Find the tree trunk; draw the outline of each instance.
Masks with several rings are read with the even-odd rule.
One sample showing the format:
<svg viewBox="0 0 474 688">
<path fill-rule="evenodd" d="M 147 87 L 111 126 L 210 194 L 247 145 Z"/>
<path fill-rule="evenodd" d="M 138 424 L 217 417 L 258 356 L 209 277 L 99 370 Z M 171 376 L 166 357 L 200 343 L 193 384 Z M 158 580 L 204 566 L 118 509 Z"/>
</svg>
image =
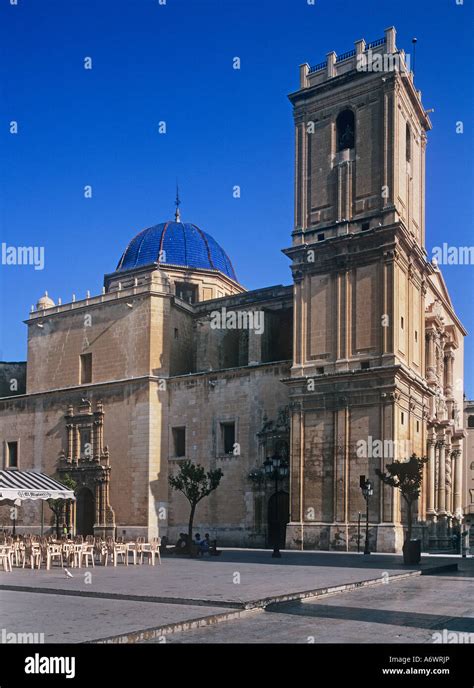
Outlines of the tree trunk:
<svg viewBox="0 0 474 688">
<path fill-rule="evenodd" d="M 193 541 L 192 536 L 193 526 L 194 514 L 195 516 L 196 503 L 192 503 L 191 508 L 188 525 L 188 541 L 189 553 L 193 552 L 192 551 L 192 547 Z"/>
<path fill-rule="evenodd" d="M 407 501 L 407 536 L 406 540 L 409 541 L 411 540 L 412 532 L 412 502 L 408 500 Z"/>
</svg>

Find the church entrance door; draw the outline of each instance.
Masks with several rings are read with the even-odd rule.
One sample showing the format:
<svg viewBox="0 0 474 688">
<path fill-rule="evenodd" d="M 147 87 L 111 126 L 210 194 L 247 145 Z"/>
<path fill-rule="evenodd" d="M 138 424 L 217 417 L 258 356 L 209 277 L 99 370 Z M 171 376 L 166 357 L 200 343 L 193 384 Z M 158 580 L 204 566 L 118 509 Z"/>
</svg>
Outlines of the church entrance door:
<svg viewBox="0 0 474 688">
<path fill-rule="evenodd" d="M 85 536 L 94 534 L 95 508 L 95 500 L 92 492 L 88 487 L 84 487 L 77 493 L 76 518 L 76 534 Z"/>
</svg>

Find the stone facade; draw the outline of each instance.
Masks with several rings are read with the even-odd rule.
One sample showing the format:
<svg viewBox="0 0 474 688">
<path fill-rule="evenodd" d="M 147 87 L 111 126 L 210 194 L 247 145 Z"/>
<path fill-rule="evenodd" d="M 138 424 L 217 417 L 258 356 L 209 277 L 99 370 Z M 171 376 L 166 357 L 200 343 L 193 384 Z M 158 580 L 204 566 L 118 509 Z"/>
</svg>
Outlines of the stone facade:
<svg viewBox="0 0 474 688">
<path fill-rule="evenodd" d="M 93 529 L 96 534 L 117 533 L 126 537 L 164 535 L 175 538 L 188 521 L 186 500 L 168 489 L 168 476 L 176 470 L 180 459 L 188 458 L 210 468 L 221 467 L 225 475 L 218 491 L 198 507 L 196 525 L 219 536 L 219 542 L 266 545 L 268 486 L 255 486 L 247 475 L 265 459 L 268 443 L 258 436 L 268 419 L 276 418 L 287 405 L 288 395 L 282 380 L 289 376 L 291 360 L 292 287 L 273 287 L 245 293 L 240 286 L 233 295 L 190 304 L 172 294 L 172 282 L 160 268 L 152 266 L 137 279 L 95 297 L 66 304 L 41 306 L 31 313 L 28 322 L 28 370 L 26 394 L 0 399 L 0 420 L 4 467 L 8 467 L 6 445 L 18 441 L 19 468 L 41 470 L 49 475 L 68 473 L 94 508 Z M 265 325 L 260 335 L 255 330 L 212 328 L 211 316 L 222 311 L 229 313 L 263 312 Z M 16 527 L 39 530 L 38 510 L 25 502 Z M 221 426 L 233 422 L 238 453 L 227 453 L 222 445 Z M 77 530 L 86 529 L 92 514 L 81 515 L 85 508 L 80 499 L 68 518 L 76 522 Z M 185 428 L 185 452 L 176 457 L 173 434 L 175 428 Z M 91 354 L 91 381 L 81 380 L 81 356 Z M 197 274 L 196 283 L 211 279 L 218 282 L 221 276 Z M 8 522 L 9 509 L 3 508 L 3 526 Z M 106 277 L 107 285 L 117 285 L 115 281 Z M 224 293 L 227 279 L 219 288 Z M 194 275 L 186 278 L 192 285 Z"/>
<path fill-rule="evenodd" d="M 469 526 L 470 530 L 470 534 L 471 546 L 474 545 L 474 400 L 464 400 L 464 424 L 465 434 L 463 450 L 464 457 L 463 492 L 463 508 L 466 522 Z"/>
<path fill-rule="evenodd" d="M 424 178 L 426 135 L 431 126 L 401 52 L 397 54 L 394 29 L 388 29 L 384 38 L 369 47 L 359 40 L 354 50 L 340 57 L 329 53 L 326 63 L 313 68 L 302 65 L 300 89 L 289 97 L 294 107 L 296 148 L 295 223 L 293 246 L 285 251 L 292 260 L 294 283 L 294 357 L 289 387 L 292 416 L 291 522 L 287 531 L 290 545 L 354 548 L 358 512 L 365 510 L 359 476 L 369 477 L 375 486 L 369 514 L 372 546 L 379 551 L 398 551 L 403 541 L 400 496 L 382 485 L 374 473 L 390 459 L 430 454 L 417 519 L 430 525 L 422 532 L 425 546 L 446 547 L 454 519 L 459 517 L 461 503 L 463 430 L 459 412 L 462 404 L 463 328 L 455 313 L 439 269 L 426 260 L 424 213 Z M 368 50 L 382 57 L 399 54 L 398 67 L 381 72 L 359 69 Z M 371 452 L 375 442 L 383 449 Z"/>
<path fill-rule="evenodd" d="M 359 477 L 364 474 L 375 485 L 369 513 L 371 547 L 380 551 L 399 551 L 403 541 L 403 506 L 397 493 L 379 483 L 375 471 L 394 459 L 405 459 L 413 453 L 428 457 L 415 528 L 426 548 L 443 549 L 461 516 L 467 476 L 463 452 L 463 327 L 456 315 L 439 268 L 428 261 L 425 246 L 424 173 L 427 133 L 431 125 L 402 54 L 395 46 L 395 30 L 388 29 L 384 38 L 370 45 L 358 40 L 354 50 L 339 57 L 331 52 L 322 65 L 300 67 L 300 89 L 291 95 L 295 122 L 295 222 L 292 245 L 284 251 L 291 261 L 293 284 L 249 291 L 219 270 L 153 264 L 105 275 L 103 294 L 62 305 L 42 297 L 28 319 L 28 354 L 26 391 L 15 397 L 7 393 L 0 401 L 0 436 L 6 468 L 10 443 L 18 443 L 18 467 L 72 475 L 82 494 L 70 517 L 78 531 L 114 532 L 125 537 L 167 535 L 172 541 L 187 527 L 188 507 L 183 497 L 169 489 L 168 480 L 183 458 L 224 471 L 221 486 L 197 507 L 195 527 L 226 544 L 266 546 L 276 498 L 288 548 L 355 549 L 359 514 L 365 510 Z M 290 459 L 290 476 L 277 489 L 263 479 L 261 469 L 264 459 L 276 453 Z M 397 68 L 381 72 L 360 69 L 368 55 L 398 58 Z M 39 529 L 36 507 L 25 503 L 17 527 Z"/>
</svg>

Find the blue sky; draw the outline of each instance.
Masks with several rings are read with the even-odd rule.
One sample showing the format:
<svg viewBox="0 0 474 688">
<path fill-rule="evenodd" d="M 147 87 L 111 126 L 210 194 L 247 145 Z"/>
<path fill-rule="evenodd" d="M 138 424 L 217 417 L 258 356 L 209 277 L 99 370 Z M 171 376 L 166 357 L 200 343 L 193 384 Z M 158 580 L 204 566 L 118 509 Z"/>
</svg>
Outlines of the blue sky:
<svg viewBox="0 0 474 688">
<path fill-rule="evenodd" d="M 248 289 L 291 281 L 288 261 L 279 250 L 289 245 L 293 221 L 293 130 L 290 104 L 286 96 L 298 88 L 298 64 L 321 62 L 328 51 L 345 52 L 358 39 L 377 40 L 390 25 L 397 26 L 397 44 L 409 51 L 412 37 L 417 36 L 416 81 L 426 108 L 434 108 L 427 158 L 427 245 L 471 245 L 473 208 L 472 123 L 472 0 L 458 6 L 455 0 L 358 0 L 316 0 L 314 7 L 305 0 L 168 0 L 164 6 L 155 0 L 18 0 L 17 7 L 0 0 L 1 81 L 0 118 L 0 240 L 8 244 L 45 246 L 45 270 L 0 266 L 0 360 L 23 360 L 26 355 L 26 328 L 22 321 L 45 288 L 54 299 L 100 292 L 104 272 L 112 272 L 130 238 L 141 229 L 172 217 L 176 178 L 180 182 L 183 220 L 194 222 L 214 236 L 230 254 L 240 280 Z M 466 328 L 474 334 L 473 266 L 446 266 L 443 271 L 455 305 Z M 474 396 L 473 336 L 466 341 L 466 392 Z M 19 134 L 8 133 L 11 120 L 19 121 Z M 464 121 L 464 135 L 455 134 L 456 121 Z M 241 199 L 233 199 L 232 186 L 241 185 Z M 167 123 L 167 135 L 158 134 L 158 122 Z M 83 188 L 92 185 L 92 199 L 84 199 Z M 83 69 L 84 57 L 92 57 L 92 70 Z M 241 58 L 241 70 L 231 68 L 235 56 Z"/>
</svg>

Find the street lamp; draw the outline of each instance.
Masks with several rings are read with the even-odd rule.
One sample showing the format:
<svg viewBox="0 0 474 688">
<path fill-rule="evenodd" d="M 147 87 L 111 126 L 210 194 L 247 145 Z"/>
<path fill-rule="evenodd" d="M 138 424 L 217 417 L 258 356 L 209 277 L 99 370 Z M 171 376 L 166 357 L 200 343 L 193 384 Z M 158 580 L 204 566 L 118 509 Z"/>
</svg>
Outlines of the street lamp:
<svg viewBox="0 0 474 688">
<path fill-rule="evenodd" d="M 364 554 L 366 555 L 370 554 L 369 543 L 369 499 L 373 494 L 373 486 L 370 480 L 365 478 L 365 475 L 360 475 L 360 485 L 364 498 L 366 501 L 366 532 L 365 539 Z"/>
<path fill-rule="evenodd" d="M 281 558 L 279 546 L 280 533 L 278 507 L 278 482 L 288 476 L 289 469 L 287 461 L 276 454 L 271 457 L 267 457 L 263 464 L 264 471 L 266 478 L 275 480 L 275 510 L 276 532 L 272 557 L 277 558 Z"/>
</svg>

